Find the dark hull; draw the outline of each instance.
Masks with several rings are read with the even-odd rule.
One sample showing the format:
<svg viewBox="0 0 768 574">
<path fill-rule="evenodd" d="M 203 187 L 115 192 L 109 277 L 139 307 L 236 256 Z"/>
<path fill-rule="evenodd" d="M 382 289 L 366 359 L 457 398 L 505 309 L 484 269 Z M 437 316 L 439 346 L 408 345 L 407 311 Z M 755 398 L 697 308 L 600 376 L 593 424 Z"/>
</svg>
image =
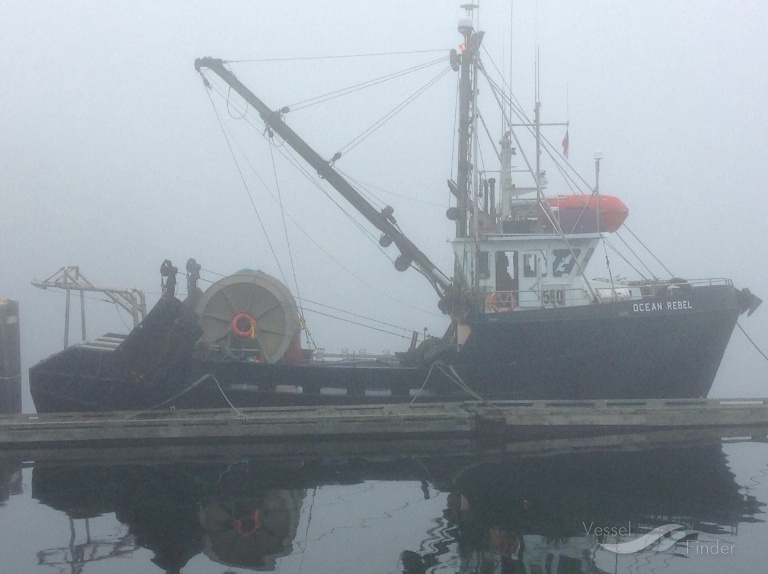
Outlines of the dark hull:
<svg viewBox="0 0 768 574">
<path fill-rule="evenodd" d="M 189 358 L 164 369 L 162 377 L 133 379 L 121 373 L 113 351 L 73 347 L 47 359 L 30 369 L 30 388 L 38 412 L 138 410 L 156 407 L 196 408 L 242 406 L 299 405 L 408 402 L 419 392 L 418 400 L 525 399 L 699 398 L 708 394 L 741 308 L 738 289 L 725 285 L 692 288 L 673 296 L 569 308 L 547 309 L 485 315 L 473 321 L 472 334 L 460 352 L 441 356 L 439 364 L 410 367 L 382 363 L 287 365 Z"/>
<path fill-rule="evenodd" d="M 698 398 L 708 395 L 740 311 L 740 291 L 728 286 L 710 286 L 692 289 L 682 295 L 616 303 L 491 316 L 470 341 L 468 372 L 476 373 L 476 379 L 493 382 L 492 393 L 507 388 L 519 398 L 543 399 Z"/>
</svg>

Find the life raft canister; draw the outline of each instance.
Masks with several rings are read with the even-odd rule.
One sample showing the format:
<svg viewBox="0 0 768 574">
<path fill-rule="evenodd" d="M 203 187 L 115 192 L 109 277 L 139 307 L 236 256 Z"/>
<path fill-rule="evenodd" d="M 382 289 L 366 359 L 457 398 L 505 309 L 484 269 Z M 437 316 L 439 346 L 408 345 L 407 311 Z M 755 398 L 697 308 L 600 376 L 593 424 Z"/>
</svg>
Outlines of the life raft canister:
<svg viewBox="0 0 768 574">
<path fill-rule="evenodd" d="M 489 298 L 489 307 L 495 312 L 508 312 L 514 310 L 517 305 L 514 296 L 512 292 L 493 292 Z"/>
<path fill-rule="evenodd" d="M 239 337 L 255 339 L 256 337 L 256 320 L 249 313 L 239 313 L 233 317 L 230 325 L 233 332 Z"/>
</svg>

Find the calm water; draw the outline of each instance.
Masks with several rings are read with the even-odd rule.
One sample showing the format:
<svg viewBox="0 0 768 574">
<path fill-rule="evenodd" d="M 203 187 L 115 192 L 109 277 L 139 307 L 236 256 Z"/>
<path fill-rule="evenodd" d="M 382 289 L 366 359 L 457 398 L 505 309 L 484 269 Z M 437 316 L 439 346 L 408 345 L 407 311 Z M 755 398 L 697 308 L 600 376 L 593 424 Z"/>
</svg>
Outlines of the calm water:
<svg viewBox="0 0 768 574">
<path fill-rule="evenodd" d="M 397 459 L 382 449 L 341 457 L 326 446 L 322 455 L 252 452 L 239 448 L 197 450 L 37 453 L 35 461 L 16 462 L 5 452 L 0 468 L 0 573 L 228 573 L 258 571 L 317 573 L 468 573 L 719 572 L 762 571 L 768 558 L 768 529 L 763 514 L 768 496 L 768 443 L 733 439 L 723 442 L 691 435 L 668 442 L 657 434 L 620 439 L 594 439 L 483 447 L 466 443 L 388 447 L 401 454 Z M 667 523 L 677 525 L 639 551 L 619 546 L 620 554 L 601 545 L 631 542 Z"/>
</svg>

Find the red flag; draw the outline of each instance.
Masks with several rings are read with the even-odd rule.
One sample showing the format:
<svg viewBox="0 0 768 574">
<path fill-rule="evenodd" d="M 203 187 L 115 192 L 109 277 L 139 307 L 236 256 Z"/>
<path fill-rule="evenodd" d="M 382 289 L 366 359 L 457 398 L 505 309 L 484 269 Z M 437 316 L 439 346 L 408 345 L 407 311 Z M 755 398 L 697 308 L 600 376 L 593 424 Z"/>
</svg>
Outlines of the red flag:
<svg viewBox="0 0 768 574">
<path fill-rule="evenodd" d="M 568 129 L 567 127 L 566 132 L 566 133 L 563 140 L 562 139 L 563 154 L 566 159 L 568 158 L 569 148 L 569 136 Z"/>
</svg>

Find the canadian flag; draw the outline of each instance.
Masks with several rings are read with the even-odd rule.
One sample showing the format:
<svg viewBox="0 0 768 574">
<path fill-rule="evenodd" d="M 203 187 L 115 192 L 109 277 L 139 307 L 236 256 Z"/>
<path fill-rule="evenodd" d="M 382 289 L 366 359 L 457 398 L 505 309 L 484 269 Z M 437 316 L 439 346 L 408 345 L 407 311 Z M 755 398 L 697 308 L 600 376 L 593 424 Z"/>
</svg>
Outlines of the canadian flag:
<svg viewBox="0 0 768 574">
<path fill-rule="evenodd" d="M 566 129 L 566 133 L 562 141 L 563 152 L 563 156 L 567 159 L 568 158 L 569 150 L 569 136 L 568 129 Z"/>
</svg>

